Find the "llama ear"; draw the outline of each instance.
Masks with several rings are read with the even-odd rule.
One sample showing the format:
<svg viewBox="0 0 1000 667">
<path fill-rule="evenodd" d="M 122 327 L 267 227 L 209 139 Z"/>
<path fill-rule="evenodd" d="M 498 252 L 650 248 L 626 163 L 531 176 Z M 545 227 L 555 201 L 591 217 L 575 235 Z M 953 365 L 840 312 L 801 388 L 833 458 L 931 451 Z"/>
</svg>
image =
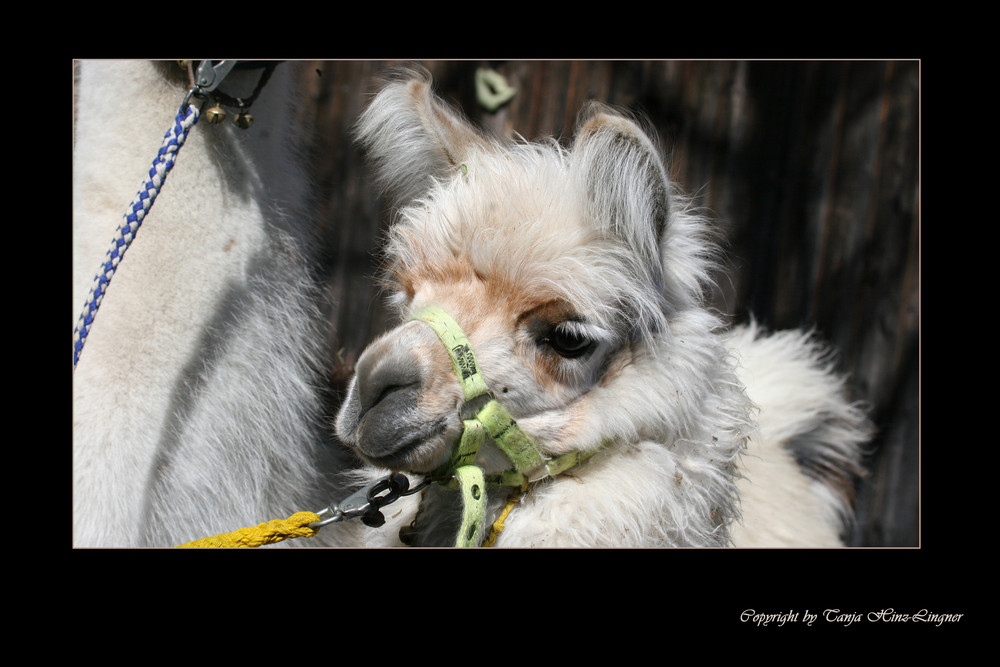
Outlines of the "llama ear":
<svg viewBox="0 0 1000 667">
<path fill-rule="evenodd" d="M 359 118 L 355 136 L 365 148 L 374 164 L 378 181 L 390 194 L 404 203 L 424 193 L 435 178 L 442 178 L 455 173 L 475 148 L 488 145 L 487 140 L 457 112 L 432 93 L 430 75 L 426 71 L 404 70 L 390 74 L 387 83 Z"/>
<path fill-rule="evenodd" d="M 587 193 L 591 216 L 601 231 L 626 243 L 653 266 L 660 267 L 660 244 L 667 225 L 670 202 L 670 185 L 659 151 L 650 136 L 635 122 L 598 103 L 590 103 L 580 114 L 573 149 L 573 167 L 583 189 Z"/>
</svg>

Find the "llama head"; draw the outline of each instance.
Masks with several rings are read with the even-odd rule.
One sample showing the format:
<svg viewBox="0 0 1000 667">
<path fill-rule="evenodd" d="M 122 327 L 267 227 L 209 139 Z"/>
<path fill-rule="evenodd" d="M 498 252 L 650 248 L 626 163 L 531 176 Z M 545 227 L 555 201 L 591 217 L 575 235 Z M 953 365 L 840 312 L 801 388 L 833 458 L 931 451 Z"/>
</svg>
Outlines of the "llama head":
<svg viewBox="0 0 1000 667">
<path fill-rule="evenodd" d="M 628 397 L 646 391 L 626 377 L 638 355 L 651 355 L 649 341 L 671 336 L 671 319 L 679 312 L 701 310 L 701 290 L 708 266 L 700 224 L 679 205 L 653 141 L 636 122 L 607 108 L 591 104 L 581 114 L 575 139 L 567 150 L 555 142 L 502 144 L 481 134 L 432 94 L 428 78 L 417 75 L 391 81 L 375 98 L 359 121 L 358 134 L 373 160 L 379 180 L 397 204 L 398 216 L 388 231 L 384 278 L 404 323 L 373 342 L 360 358 L 336 427 L 341 438 L 373 464 L 390 469 L 429 472 L 446 462 L 461 431 L 464 396 L 446 350 L 426 322 L 411 319 L 418 310 L 433 304 L 449 312 L 467 336 L 489 388 L 545 456 L 595 447 L 620 434 L 629 418 L 601 420 L 611 411 L 629 412 Z M 480 454 L 480 465 L 489 470 L 510 467 L 498 451 L 487 446 Z"/>
</svg>

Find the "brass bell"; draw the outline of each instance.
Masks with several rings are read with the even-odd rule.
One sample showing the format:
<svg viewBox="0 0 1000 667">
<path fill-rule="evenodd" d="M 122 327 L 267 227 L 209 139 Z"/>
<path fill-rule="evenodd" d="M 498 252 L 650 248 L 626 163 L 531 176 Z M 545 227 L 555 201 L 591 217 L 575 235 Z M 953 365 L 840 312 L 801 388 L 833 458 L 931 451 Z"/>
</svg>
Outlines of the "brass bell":
<svg viewBox="0 0 1000 667">
<path fill-rule="evenodd" d="M 252 115 L 248 112 L 243 112 L 239 113 L 235 118 L 234 121 L 237 126 L 242 129 L 249 129 L 253 123 L 253 119 Z"/>
<path fill-rule="evenodd" d="M 205 112 L 206 120 L 211 124 L 218 124 L 224 121 L 227 115 L 224 109 L 220 105 L 216 104 Z"/>
</svg>

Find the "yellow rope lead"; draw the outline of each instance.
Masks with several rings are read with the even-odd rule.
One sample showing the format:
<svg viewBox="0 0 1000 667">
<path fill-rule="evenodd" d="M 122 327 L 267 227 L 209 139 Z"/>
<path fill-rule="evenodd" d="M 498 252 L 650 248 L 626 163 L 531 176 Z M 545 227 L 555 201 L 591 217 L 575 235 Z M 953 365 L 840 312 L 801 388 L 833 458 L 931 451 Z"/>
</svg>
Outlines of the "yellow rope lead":
<svg viewBox="0 0 1000 667">
<path fill-rule="evenodd" d="M 489 536 L 482 546 L 487 548 L 494 546 L 499 534 L 505 529 L 505 520 L 515 505 L 518 504 L 529 489 L 529 483 L 525 482 L 519 491 L 514 492 L 498 518 L 492 524 Z"/>
<path fill-rule="evenodd" d="M 197 548 L 256 547 L 282 541 L 289 538 L 304 537 L 311 537 L 319 531 L 308 524 L 322 520 L 315 512 L 304 511 L 296 513 L 287 519 L 279 519 L 260 524 L 255 527 L 244 528 L 233 532 L 197 540 L 180 545 L 178 548 Z"/>
</svg>

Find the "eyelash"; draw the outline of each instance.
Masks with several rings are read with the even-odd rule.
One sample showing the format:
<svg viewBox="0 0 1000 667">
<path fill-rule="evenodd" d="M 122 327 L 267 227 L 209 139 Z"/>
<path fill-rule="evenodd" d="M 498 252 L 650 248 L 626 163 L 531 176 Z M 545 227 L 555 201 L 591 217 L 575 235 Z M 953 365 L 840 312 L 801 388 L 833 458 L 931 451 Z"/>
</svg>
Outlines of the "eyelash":
<svg viewBox="0 0 1000 667">
<path fill-rule="evenodd" d="M 594 341 L 576 329 L 578 328 L 565 322 L 554 325 L 548 335 L 542 339 L 543 343 L 564 358 L 573 359 L 582 357 L 589 353 L 594 347 Z"/>
</svg>

